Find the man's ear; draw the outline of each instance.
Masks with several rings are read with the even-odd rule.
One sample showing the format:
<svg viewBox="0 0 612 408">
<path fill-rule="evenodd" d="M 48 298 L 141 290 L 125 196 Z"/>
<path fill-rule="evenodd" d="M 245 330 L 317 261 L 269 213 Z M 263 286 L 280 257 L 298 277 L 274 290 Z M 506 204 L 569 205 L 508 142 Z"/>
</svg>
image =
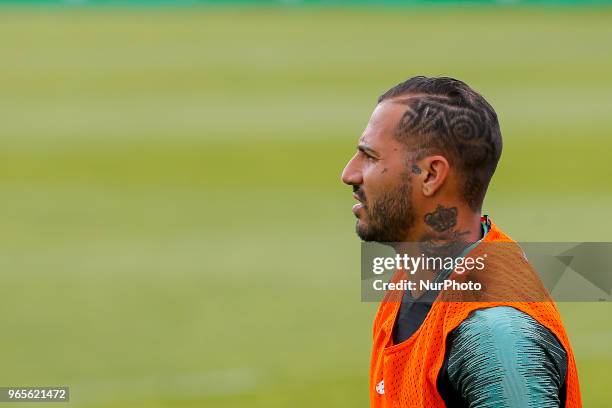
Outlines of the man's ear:
<svg viewBox="0 0 612 408">
<path fill-rule="evenodd" d="M 422 179 L 422 192 L 424 196 L 431 197 L 436 194 L 444 184 L 449 173 L 450 166 L 447 159 L 445 157 L 438 155 L 433 156 L 429 156 L 421 160 L 420 163 L 424 177 Z"/>
</svg>

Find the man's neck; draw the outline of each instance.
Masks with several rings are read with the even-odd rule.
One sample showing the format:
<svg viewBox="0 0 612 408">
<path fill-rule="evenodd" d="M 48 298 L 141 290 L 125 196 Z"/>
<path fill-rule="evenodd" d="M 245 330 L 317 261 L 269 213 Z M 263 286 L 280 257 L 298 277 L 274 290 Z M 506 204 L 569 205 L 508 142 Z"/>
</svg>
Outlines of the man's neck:
<svg viewBox="0 0 612 408">
<path fill-rule="evenodd" d="M 418 243 L 423 255 L 440 256 L 457 256 L 463 248 L 481 239 L 482 233 L 480 221 L 481 217 L 480 212 L 474 212 L 465 206 L 449 204 L 436 204 L 435 208 L 419 217 L 416 223 L 406 237 L 405 242 Z"/>
<path fill-rule="evenodd" d="M 432 211 L 425 214 L 419 221 L 413 230 L 408 242 L 401 247 L 396 248 L 396 252 L 416 256 L 422 256 L 433 258 L 457 258 L 472 244 L 482 239 L 481 217 L 480 212 L 474 212 L 464 207 L 438 204 Z M 413 272 L 413 278 L 420 280 L 429 280 L 435 277 L 439 271 L 421 269 Z M 413 295 L 420 296 L 418 289 Z"/>
</svg>

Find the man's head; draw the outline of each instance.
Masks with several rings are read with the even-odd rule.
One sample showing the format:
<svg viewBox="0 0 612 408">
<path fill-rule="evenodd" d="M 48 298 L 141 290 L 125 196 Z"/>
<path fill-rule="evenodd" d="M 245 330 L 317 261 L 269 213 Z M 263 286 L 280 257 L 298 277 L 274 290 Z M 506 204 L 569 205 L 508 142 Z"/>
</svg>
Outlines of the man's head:
<svg viewBox="0 0 612 408">
<path fill-rule="evenodd" d="M 422 218 L 429 224 L 427 217 L 437 216 L 436 209 L 442 203 L 473 213 L 479 213 L 489 183 L 501 155 L 502 141 L 496 113 L 483 97 L 463 82 L 450 78 L 414 77 L 392 88 L 382 95 L 359 142 L 358 151 L 344 168 L 342 181 L 353 186 L 355 197 L 361 202 L 352 208 L 357 218 L 357 232 L 364 241 L 395 242 L 416 239 L 416 220 Z"/>
</svg>

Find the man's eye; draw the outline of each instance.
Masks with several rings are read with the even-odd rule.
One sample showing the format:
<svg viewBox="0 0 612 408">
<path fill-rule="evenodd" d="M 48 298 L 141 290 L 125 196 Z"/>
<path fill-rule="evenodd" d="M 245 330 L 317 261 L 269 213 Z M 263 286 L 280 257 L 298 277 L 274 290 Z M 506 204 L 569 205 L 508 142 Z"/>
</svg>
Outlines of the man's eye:
<svg viewBox="0 0 612 408">
<path fill-rule="evenodd" d="M 377 159 L 377 158 L 369 154 L 364 151 L 360 150 L 360 152 L 359 153 L 367 159 L 365 160 L 372 161 L 376 161 Z"/>
</svg>

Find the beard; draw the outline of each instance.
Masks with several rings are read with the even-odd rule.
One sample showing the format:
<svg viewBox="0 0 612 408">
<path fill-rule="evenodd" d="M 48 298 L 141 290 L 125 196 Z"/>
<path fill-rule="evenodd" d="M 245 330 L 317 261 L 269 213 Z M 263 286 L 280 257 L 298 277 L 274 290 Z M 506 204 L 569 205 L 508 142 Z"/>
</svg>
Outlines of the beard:
<svg viewBox="0 0 612 408">
<path fill-rule="evenodd" d="M 364 205 L 364 210 L 366 214 L 365 220 L 358 219 L 356 226 L 357 235 L 364 241 L 369 242 L 402 242 L 404 239 L 408 230 L 414 225 L 415 217 L 411 197 L 411 187 L 409 178 L 403 178 L 400 185 L 396 189 L 386 192 L 381 197 L 370 203 Z M 356 191 L 357 194 L 363 197 L 362 191 Z"/>
</svg>

